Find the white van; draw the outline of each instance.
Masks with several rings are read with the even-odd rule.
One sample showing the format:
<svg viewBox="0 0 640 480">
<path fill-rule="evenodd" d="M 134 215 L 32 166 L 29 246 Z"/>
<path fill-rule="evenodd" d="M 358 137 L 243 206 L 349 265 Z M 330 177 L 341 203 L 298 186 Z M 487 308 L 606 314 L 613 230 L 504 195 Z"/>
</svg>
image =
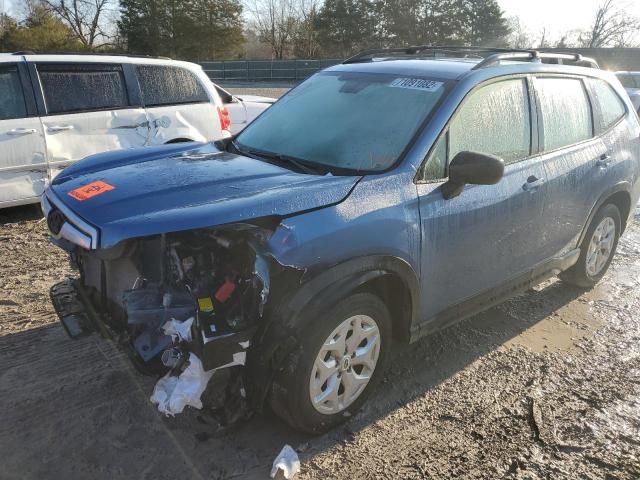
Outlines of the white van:
<svg viewBox="0 0 640 480">
<path fill-rule="evenodd" d="M 0 54 L 0 208 L 36 202 L 50 180 L 66 166 L 91 154 L 112 150 L 170 143 L 194 141 L 206 142 L 230 136 L 231 119 L 216 89 L 200 66 L 187 62 L 126 56 Z"/>
</svg>

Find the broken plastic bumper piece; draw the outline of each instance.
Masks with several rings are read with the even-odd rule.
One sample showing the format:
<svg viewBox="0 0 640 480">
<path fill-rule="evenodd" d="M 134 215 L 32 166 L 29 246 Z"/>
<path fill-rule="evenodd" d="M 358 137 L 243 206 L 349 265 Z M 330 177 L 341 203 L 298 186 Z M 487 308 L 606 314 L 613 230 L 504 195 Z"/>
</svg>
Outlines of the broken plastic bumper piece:
<svg viewBox="0 0 640 480">
<path fill-rule="evenodd" d="M 55 310 L 66 332 L 73 339 L 75 339 L 95 333 L 98 329 L 90 315 L 74 280 L 67 279 L 51 287 L 50 293 L 51 299 Z"/>
</svg>

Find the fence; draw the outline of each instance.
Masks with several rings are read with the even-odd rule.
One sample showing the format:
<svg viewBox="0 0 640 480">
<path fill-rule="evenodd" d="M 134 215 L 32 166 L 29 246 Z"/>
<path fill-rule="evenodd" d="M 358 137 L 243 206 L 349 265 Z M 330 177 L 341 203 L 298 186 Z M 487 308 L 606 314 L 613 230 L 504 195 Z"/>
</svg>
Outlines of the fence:
<svg viewBox="0 0 640 480">
<path fill-rule="evenodd" d="M 204 61 L 200 63 L 205 71 L 212 80 L 223 82 L 296 82 L 303 80 L 323 69 L 341 62 L 339 59 L 323 59 L 321 60 L 259 60 L 237 61 Z"/>
<path fill-rule="evenodd" d="M 226 61 L 206 61 L 200 62 L 206 72 L 212 80 L 224 83 L 255 82 L 295 83 L 305 79 L 318 71 L 341 62 L 341 59 L 322 59 L 312 60 L 260 60 Z M 541 49 L 550 52 L 571 52 L 580 53 L 585 56 L 594 57 L 600 64 L 601 68 L 611 70 L 640 70 L 640 48 L 632 48 L 576 49 L 572 48 L 560 49 L 550 49 Z"/>
</svg>

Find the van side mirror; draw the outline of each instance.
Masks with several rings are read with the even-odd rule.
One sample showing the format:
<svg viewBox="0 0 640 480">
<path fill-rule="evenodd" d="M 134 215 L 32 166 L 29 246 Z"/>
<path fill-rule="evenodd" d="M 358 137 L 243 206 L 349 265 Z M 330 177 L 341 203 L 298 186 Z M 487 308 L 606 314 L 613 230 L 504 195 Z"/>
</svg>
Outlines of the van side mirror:
<svg viewBox="0 0 640 480">
<path fill-rule="evenodd" d="M 461 151 L 454 157 L 449 166 L 449 181 L 442 186 L 443 195 L 445 199 L 450 199 L 460 195 L 466 184 L 486 185 L 490 185 L 498 183 L 504 175 L 504 161 L 496 156 L 475 152 L 465 151 Z"/>
</svg>

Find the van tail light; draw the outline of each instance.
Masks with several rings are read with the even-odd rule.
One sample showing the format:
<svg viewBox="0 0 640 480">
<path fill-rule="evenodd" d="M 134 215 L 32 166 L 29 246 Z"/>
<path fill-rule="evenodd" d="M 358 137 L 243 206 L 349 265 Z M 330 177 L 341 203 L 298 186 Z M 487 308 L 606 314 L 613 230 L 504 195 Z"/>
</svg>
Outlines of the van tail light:
<svg viewBox="0 0 640 480">
<path fill-rule="evenodd" d="M 218 107 L 218 111 L 221 129 L 229 131 L 230 130 L 231 122 L 230 115 L 228 109 L 225 107 Z"/>
</svg>

